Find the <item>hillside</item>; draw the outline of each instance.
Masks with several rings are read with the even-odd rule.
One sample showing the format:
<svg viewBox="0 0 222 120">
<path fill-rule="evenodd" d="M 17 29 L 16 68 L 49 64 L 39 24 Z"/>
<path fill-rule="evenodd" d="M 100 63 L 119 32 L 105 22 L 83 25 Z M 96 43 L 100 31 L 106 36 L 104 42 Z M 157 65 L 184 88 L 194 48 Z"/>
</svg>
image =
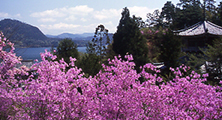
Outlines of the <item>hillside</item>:
<svg viewBox="0 0 222 120">
<path fill-rule="evenodd" d="M 49 38 L 58 38 L 62 39 L 66 38 L 70 38 L 74 41 L 91 41 L 93 39 L 94 35 L 94 33 L 85 33 L 79 34 L 65 33 L 61 33 L 63 34 L 55 35 L 45 35 Z M 112 41 L 113 37 L 113 33 L 110 33 L 108 34 L 111 41 Z M 105 40 L 105 37 L 104 38 Z"/>
<path fill-rule="evenodd" d="M 47 38 L 37 27 L 21 22 L 17 20 L 7 19 L 5 19 L 0 21 L 0 31 L 2 31 L 6 37 L 8 39 L 14 43 L 15 43 L 15 46 L 20 47 L 42 47 L 51 46 L 51 45 L 54 41 L 54 45 L 56 40 Z"/>
<path fill-rule="evenodd" d="M 94 33 L 73 34 L 71 33 L 63 33 L 59 35 L 45 35 L 36 27 L 20 21 L 16 20 L 9 19 L 5 19 L 0 21 L 0 31 L 2 31 L 6 37 L 8 39 L 12 42 L 15 43 L 15 47 L 49 47 L 53 46 L 56 47 L 61 39 L 67 38 L 71 38 L 77 45 L 79 47 L 86 46 L 87 42 L 92 40 Z M 112 41 L 112 39 L 113 33 L 109 33 L 109 36 Z"/>
<path fill-rule="evenodd" d="M 94 33 L 85 33 L 79 34 L 65 33 L 61 33 L 63 34 L 55 35 L 45 35 L 49 38 L 60 39 L 70 38 L 71 39 L 76 43 L 78 47 L 81 47 L 86 46 L 87 43 L 93 39 L 94 35 Z M 113 37 L 113 33 L 109 33 L 109 37 L 112 42 Z M 104 39 L 106 39 L 105 36 Z"/>
<path fill-rule="evenodd" d="M 56 35 L 46 35 L 47 37 L 52 38 L 71 38 L 77 40 L 75 39 L 79 39 L 87 37 L 93 37 L 94 35 L 94 33 L 89 33 L 77 34 L 67 33 L 63 33 L 61 34 L 54 36 Z"/>
</svg>

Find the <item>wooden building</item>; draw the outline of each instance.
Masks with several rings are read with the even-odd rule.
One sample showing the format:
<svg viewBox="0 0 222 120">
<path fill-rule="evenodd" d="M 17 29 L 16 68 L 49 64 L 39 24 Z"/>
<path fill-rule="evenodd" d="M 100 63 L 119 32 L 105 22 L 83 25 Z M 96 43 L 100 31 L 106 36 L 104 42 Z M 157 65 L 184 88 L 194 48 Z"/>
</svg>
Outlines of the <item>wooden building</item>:
<svg viewBox="0 0 222 120">
<path fill-rule="evenodd" d="M 212 41 L 217 38 L 222 37 L 222 27 L 212 23 L 209 21 L 202 21 L 194 25 L 184 29 L 176 31 L 174 31 L 175 34 L 181 37 L 183 46 L 182 48 L 182 52 L 191 53 L 197 53 L 201 52 L 199 48 L 206 48 L 207 46 L 207 44 L 212 44 Z"/>
</svg>

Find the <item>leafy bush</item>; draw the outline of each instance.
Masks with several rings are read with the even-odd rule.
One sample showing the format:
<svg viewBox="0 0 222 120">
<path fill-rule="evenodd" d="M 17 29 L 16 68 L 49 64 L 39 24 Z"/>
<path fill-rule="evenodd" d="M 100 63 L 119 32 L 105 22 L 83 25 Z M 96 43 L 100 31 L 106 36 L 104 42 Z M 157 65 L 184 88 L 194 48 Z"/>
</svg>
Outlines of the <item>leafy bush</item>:
<svg viewBox="0 0 222 120">
<path fill-rule="evenodd" d="M 138 74 L 134 68 L 135 66 L 132 55 L 126 55 L 124 60 L 120 57 L 114 57 L 114 60 L 109 60 L 109 65 L 103 65 L 103 70 L 93 77 L 85 78 L 83 73 L 75 65 L 75 58 L 70 57 L 70 63 L 66 63 L 63 59 L 59 61 L 52 61 L 57 58 L 49 52 L 41 53 L 42 61 L 33 65 L 30 69 L 24 67 L 17 69 L 13 66 L 20 61 L 13 52 L 13 44 L 1 37 L 0 46 L 0 56 L 1 60 L 0 67 L 1 74 L 0 75 L 0 117 L 9 119 L 222 119 L 222 97 L 221 88 L 208 85 L 201 83 L 206 80 L 207 74 L 202 75 L 192 72 L 190 75 L 184 76 L 180 69 L 186 70 L 187 66 L 181 66 L 180 68 L 170 69 L 174 72 L 175 76 L 171 81 L 157 85 L 156 82 L 162 83 L 162 78 L 158 77 L 155 73 L 152 74 L 145 71 L 149 69 L 153 71 L 159 72 L 153 65 L 149 63 L 140 68 L 142 72 Z M 19 80 L 16 77 L 17 74 L 26 74 L 31 68 L 34 72 L 25 80 Z M 2 49 L 6 44 L 11 45 L 12 50 L 7 52 Z M 140 85 L 138 78 L 142 76 L 147 80 Z M 65 70 L 67 66 L 71 66 L 69 70 Z M 51 61 L 46 60 L 50 57 Z M 33 76 L 38 73 L 37 77 Z"/>
</svg>

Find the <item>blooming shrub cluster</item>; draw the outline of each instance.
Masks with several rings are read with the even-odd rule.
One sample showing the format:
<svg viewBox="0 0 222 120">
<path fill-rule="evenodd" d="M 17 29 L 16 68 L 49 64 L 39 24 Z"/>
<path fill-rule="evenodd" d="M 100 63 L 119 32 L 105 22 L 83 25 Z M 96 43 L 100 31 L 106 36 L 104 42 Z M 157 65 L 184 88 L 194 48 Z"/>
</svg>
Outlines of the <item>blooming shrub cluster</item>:
<svg viewBox="0 0 222 120">
<path fill-rule="evenodd" d="M 206 79 L 207 75 L 200 75 L 194 72 L 189 75 L 184 76 L 183 73 L 187 68 L 185 65 L 180 68 L 184 70 L 182 73 L 179 68 L 177 69 L 170 68 L 175 73 L 175 78 L 171 81 L 166 83 L 162 82 L 162 79 L 155 74 L 146 72 L 148 69 L 156 72 L 160 72 L 151 64 L 147 64 L 142 67 L 141 66 L 142 72 L 138 74 L 134 69 L 133 55 L 125 55 L 126 61 L 122 60 L 120 57 L 116 57 L 112 60 L 108 60 L 109 65 L 103 65 L 103 69 L 94 77 L 86 78 L 80 68 L 75 67 L 75 58 L 70 58 L 70 63 L 66 63 L 63 59 L 59 61 L 53 61 L 57 57 L 46 51 L 46 52 L 41 55 L 42 61 L 33 65 L 30 69 L 23 67 L 19 69 L 15 68 L 15 64 L 19 63 L 20 59 L 13 54 L 13 45 L 2 37 L 0 41 L 0 56 L 1 60 L 0 67 L 1 71 L 0 78 L 0 117 L 10 119 L 222 119 L 222 94 L 220 88 L 207 85 L 203 83 Z M 7 45 L 11 45 L 12 50 L 6 53 L 2 48 Z M 147 81 L 140 83 L 138 79 L 142 76 Z M 17 77 L 23 75 L 29 76 L 26 78 Z M 163 84 L 156 85 L 156 81 Z M 28 74 L 30 70 L 35 71 Z M 70 69 L 66 70 L 68 66 Z"/>
</svg>

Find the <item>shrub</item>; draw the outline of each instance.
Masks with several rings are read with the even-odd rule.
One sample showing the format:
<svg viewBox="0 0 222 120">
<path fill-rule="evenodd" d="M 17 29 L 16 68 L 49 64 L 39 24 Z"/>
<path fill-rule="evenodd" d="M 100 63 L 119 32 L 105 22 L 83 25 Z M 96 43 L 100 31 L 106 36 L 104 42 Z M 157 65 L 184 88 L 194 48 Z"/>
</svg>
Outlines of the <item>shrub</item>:
<svg viewBox="0 0 222 120">
<path fill-rule="evenodd" d="M 132 55 L 126 55 L 124 60 L 120 57 L 115 57 L 111 60 L 109 60 L 109 65 L 103 65 L 103 70 L 93 77 L 85 78 L 83 72 L 75 66 L 75 58 L 70 57 L 70 63 L 66 63 L 63 59 L 59 61 L 53 61 L 57 57 L 46 51 L 46 52 L 41 55 L 42 61 L 33 65 L 30 69 L 34 70 L 39 75 L 34 78 L 34 73 L 24 80 L 19 80 L 14 76 L 17 74 L 27 74 L 28 69 L 24 67 L 21 69 L 17 69 L 13 66 L 20 61 L 12 52 L 14 51 L 6 52 L 1 49 L 1 72 L 4 68 L 4 74 L 0 73 L 0 103 L 4 103 L 0 105 L 1 117 L 7 117 L 7 119 L 222 119 L 222 96 L 220 88 L 207 85 L 203 83 L 206 79 L 207 75 L 201 75 L 193 72 L 189 75 L 184 76 L 184 71 L 186 71 L 187 66 L 181 66 L 180 68 L 170 69 L 174 72 L 175 76 L 171 81 L 157 85 L 156 82 L 162 83 L 162 78 L 158 77 L 155 73 L 146 72 L 148 69 L 152 71 L 159 72 L 152 64 L 148 63 L 141 67 L 141 73 L 137 73 L 134 68 L 135 66 Z M 11 44 L 1 39 L 0 49 L 6 44 Z M 141 84 L 138 79 L 142 76 L 147 80 Z M 65 70 L 67 66 L 71 66 L 69 70 Z M 46 60 L 47 57 L 51 57 L 50 61 Z M 183 72 L 179 71 L 183 68 Z M 18 84 L 23 85 L 23 88 Z"/>
</svg>

